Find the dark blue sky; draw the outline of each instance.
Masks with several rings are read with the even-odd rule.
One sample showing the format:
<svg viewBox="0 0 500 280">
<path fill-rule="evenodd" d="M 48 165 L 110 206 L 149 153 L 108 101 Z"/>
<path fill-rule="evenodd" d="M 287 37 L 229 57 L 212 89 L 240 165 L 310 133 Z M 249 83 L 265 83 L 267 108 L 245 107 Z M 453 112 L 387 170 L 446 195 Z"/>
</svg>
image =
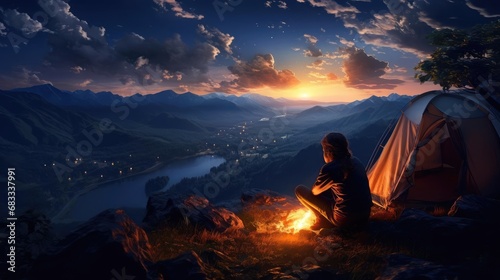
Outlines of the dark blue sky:
<svg viewBox="0 0 500 280">
<path fill-rule="evenodd" d="M 416 94 L 432 88 L 432 85 L 420 85 L 414 79 L 413 67 L 433 50 L 424 37 L 437 28 L 465 28 L 499 19 L 500 11 L 491 1 L 465 0 L 369 1 L 298 0 L 280 1 L 235 0 L 224 2 L 220 0 L 99 0 L 82 1 L 40 0 L 36 1 L 13 1 L 0 4 L 0 88 L 5 89 L 48 83 L 67 90 L 88 88 L 95 91 L 108 90 L 126 95 L 137 92 L 150 93 L 169 88 L 179 92 L 190 91 L 201 94 L 216 91 L 235 93 L 256 92 L 276 97 L 303 98 L 331 101 L 348 101 L 374 94 L 385 95 L 394 92 L 405 94 Z"/>
</svg>

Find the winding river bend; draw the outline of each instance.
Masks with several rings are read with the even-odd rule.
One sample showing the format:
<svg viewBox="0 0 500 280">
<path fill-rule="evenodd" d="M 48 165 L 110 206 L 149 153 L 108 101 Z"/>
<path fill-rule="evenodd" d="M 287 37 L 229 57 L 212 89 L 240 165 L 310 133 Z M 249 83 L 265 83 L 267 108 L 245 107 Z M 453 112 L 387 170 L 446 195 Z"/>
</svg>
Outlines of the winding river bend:
<svg viewBox="0 0 500 280">
<path fill-rule="evenodd" d="M 134 208 L 145 209 L 148 197 L 145 192 L 145 183 L 150 179 L 159 176 L 168 176 L 170 179 L 164 190 L 179 182 L 184 178 L 197 177 L 209 173 L 211 168 L 218 166 L 226 161 L 223 157 L 208 155 L 198 157 L 185 159 L 167 165 L 160 169 L 150 173 L 135 176 L 125 180 L 107 183 L 76 198 L 68 212 L 64 215 L 63 219 L 73 221 L 85 221 L 106 209 L 113 208 Z"/>
</svg>

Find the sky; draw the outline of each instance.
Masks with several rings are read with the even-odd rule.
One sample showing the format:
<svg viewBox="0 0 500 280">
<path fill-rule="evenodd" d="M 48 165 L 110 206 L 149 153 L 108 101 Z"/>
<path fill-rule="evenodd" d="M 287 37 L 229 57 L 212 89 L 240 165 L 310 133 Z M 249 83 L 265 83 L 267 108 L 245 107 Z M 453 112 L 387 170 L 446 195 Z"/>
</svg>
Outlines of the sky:
<svg viewBox="0 0 500 280">
<path fill-rule="evenodd" d="M 258 93 L 277 98 L 306 99 L 328 102 L 344 102 L 362 99 L 372 95 L 382 96 L 394 93 L 413 95 L 440 88 L 432 83 L 420 84 L 414 77 L 414 68 L 420 60 L 427 58 L 434 50 L 425 37 L 434 30 L 445 28 L 468 28 L 500 19 L 500 6 L 489 0 L 337 0 L 290 0 L 286 1 L 232 0 L 71 0 L 28 0 L 30 1 L 0 1 L 0 89 L 9 89 L 48 83 L 65 90 L 89 89 L 95 92 L 108 91 L 127 96 L 137 93 L 148 94 L 170 89 L 180 93 L 188 91 L 199 94 L 222 92 L 235 94 Z"/>
</svg>

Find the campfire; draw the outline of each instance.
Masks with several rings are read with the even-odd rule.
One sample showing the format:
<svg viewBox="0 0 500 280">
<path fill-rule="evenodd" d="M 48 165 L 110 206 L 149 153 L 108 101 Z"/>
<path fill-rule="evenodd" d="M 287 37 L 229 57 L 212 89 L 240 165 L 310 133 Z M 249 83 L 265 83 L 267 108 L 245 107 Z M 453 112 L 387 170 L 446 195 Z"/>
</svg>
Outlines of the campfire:
<svg viewBox="0 0 500 280">
<path fill-rule="evenodd" d="M 311 225 L 313 225 L 315 221 L 315 217 L 313 213 L 309 210 L 305 209 L 295 209 L 283 214 L 279 220 L 275 220 L 266 222 L 260 222 L 256 223 L 257 232 L 264 233 L 269 233 L 278 232 L 295 234 L 296 233 L 303 229 L 309 229 Z"/>
</svg>

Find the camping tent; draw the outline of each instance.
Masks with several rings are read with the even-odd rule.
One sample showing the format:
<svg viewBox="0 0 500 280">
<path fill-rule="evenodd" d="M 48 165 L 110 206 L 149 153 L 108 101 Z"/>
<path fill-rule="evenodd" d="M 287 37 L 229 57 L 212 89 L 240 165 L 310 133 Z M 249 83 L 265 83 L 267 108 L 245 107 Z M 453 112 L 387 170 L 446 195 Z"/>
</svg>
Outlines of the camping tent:
<svg viewBox="0 0 500 280">
<path fill-rule="evenodd" d="M 384 147 L 378 159 L 368 170 L 368 177 L 374 203 L 385 208 L 394 200 L 430 202 L 446 202 L 455 200 L 460 194 L 473 193 L 491 196 L 498 196 L 500 192 L 500 115 L 481 96 L 467 90 L 447 92 L 432 91 L 417 96 L 405 106 L 392 134 Z"/>
</svg>

